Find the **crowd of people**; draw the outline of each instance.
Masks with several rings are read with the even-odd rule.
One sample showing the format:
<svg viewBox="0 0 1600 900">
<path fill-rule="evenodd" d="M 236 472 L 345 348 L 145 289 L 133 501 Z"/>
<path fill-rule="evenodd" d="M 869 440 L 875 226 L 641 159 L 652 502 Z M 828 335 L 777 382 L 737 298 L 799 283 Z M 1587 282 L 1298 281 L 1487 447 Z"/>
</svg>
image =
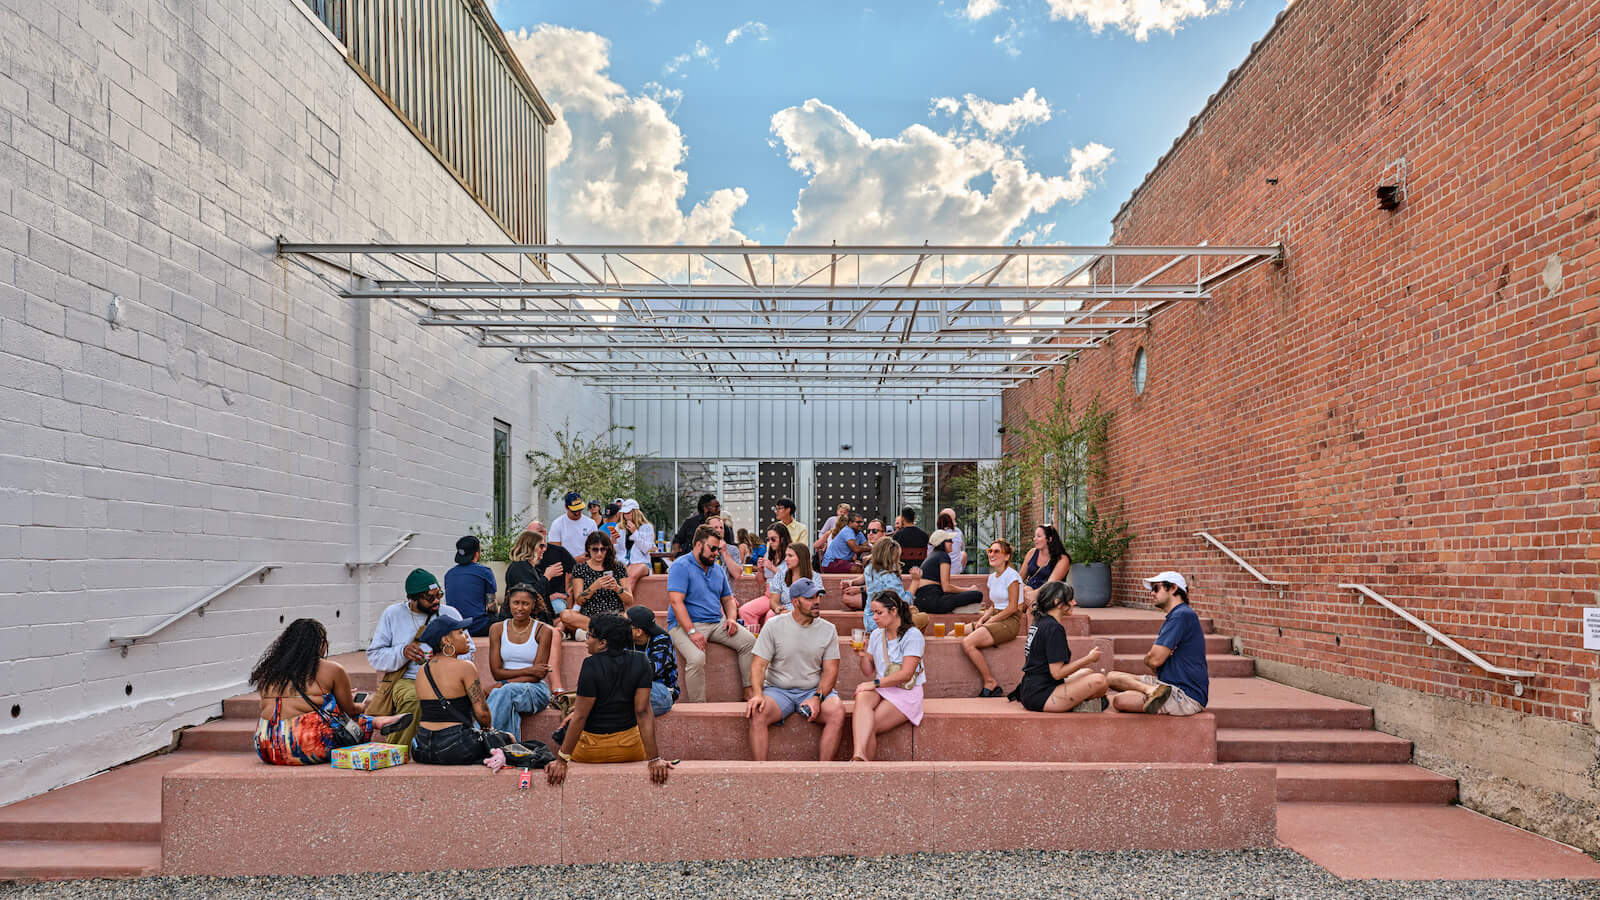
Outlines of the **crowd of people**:
<svg viewBox="0 0 1600 900">
<path fill-rule="evenodd" d="M 769 729 L 795 714 L 821 727 L 820 760 L 833 760 L 844 737 L 846 712 L 838 691 L 842 650 L 837 627 L 822 615 L 823 573 L 846 574 L 840 603 L 863 616 L 848 641 L 861 677 L 854 691 L 851 760 L 873 760 L 880 734 L 922 721 L 929 617 L 959 612 L 975 616 L 959 641 L 979 680 L 978 697 L 1007 698 L 1034 712 L 1063 713 L 1102 697 L 1105 710 L 1185 716 L 1204 710 L 1208 691 L 1204 636 L 1181 573 L 1167 571 L 1146 580 L 1164 623 L 1144 661 L 1149 674 L 1099 673 L 1099 649 L 1074 655 L 1066 626 L 1076 607 L 1067 575 L 1072 563 L 1052 525 L 1039 525 L 1018 568 L 1011 543 L 996 539 L 985 548 L 989 571 L 983 590 L 967 589 L 952 580 L 965 566 L 965 547 L 952 510 L 942 511 L 931 535 L 916 526 L 916 510 L 903 509 L 891 531 L 842 503 L 812 541 L 786 498 L 760 538 L 741 548 L 715 497 L 707 494 L 671 540 L 675 556 L 667 568 L 665 628 L 634 596 L 657 554 L 654 528 L 632 499 L 593 508 L 576 491 L 565 496 L 566 513 L 548 525 L 533 521 L 512 547 L 503 602 L 477 537 L 462 537 L 444 580 L 419 567 L 405 578 L 405 598 L 382 611 L 366 655 L 381 680 L 370 697 L 353 693 L 347 672 L 327 656 L 326 631 L 312 618 L 294 621 L 264 654 L 250 678 L 261 696 L 256 748 L 265 762 L 288 765 L 327 762 L 336 735 L 407 745 L 420 764 L 467 764 L 526 749 L 520 742 L 523 717 L 557 705 L 562 716 L 545 776 L 554 784 L 566 778 L 567 762 L 646 761 L 652 780 L 665 782 L 670 768 L 656 746 L 654 720 L 681 702 L 705 702 L 707 644 L 720 643 L 736 654 L 754 759 L 767 759 Z M 1007 693 L 982 652 L 1026 635 L 1021 681 Z M 587 650 L 573 691 L 562 685 L 562 647 L 580 640 Z M 740 605 L 734 594 L 735 573 L 758 574 L 766 590 Z M 481 684 L 474 637 L 487 638 L 491 691 Z"/>
</svg>

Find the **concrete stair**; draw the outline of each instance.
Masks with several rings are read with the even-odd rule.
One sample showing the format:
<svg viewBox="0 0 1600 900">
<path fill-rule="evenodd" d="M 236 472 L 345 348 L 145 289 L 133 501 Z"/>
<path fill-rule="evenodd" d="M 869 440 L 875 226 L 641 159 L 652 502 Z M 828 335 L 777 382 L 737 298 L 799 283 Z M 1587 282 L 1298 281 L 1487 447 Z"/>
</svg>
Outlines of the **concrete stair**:
<svg viewBox="0 0 1600 900">
<path fill-rule="evenodd" d="M 886 736 L 880 748 L 888 766 L 929 766 L 963 780 L 967 768 L 996 764 L 979 761 L 1040 760 L 1016 765 L 1065 765 L 1062 777 L 1088 777 L 1080 767 L 1138 765 L 1159 758 L 1173 761 L 1156 765 L 1205 765 L 1204 758 L 1239 770 L 1271 771 L 1277 803 L 1342 803 L 1355 809 L 1454 802 L 1455 781 L 1409 764 L 1410 744 L 1373 730 L 1372 710 L 1253 677 L 1253 661 L 1227 654 L 1228 638 L 1212 633 L 1208 638 L 1212 699 L 1206 715 L 1188 720 L 1109 714 L 1037 717 L 1001 700 L 973 698 L 977 682 L 954 637 L 929 640 L 930 693 L 923 727 Z M 0 809 L 0 847 L 14 851 L 0 857 L 0 879 L 127 877 L 161 871 L 162 779 L 179 769 L 206 760 L 233 760 L 247 772 L 260 772 L 250 744 L 259 704 L 252 694 L 224 700 L 221 718 L 181 733 L 178 749 Z M 700 766 L 785 766 L 815 759 L 819 728 L 794 719 L 771 734 L 772 764 L 738 762 L 747 756 L 746 725 L 738 702 L 682 704 L 660 721 L 663 751 L 691 761 L 690 748 L 699 747 Z M 1161 615 L 1150 609 L 1085 610 L 1068 630 L 1088 636 L 1118 669 L 1143 672 L 1141 656 L 1160 627 Z M 377 680 L 361 653 L 341 655 L 356 687 L 370 689 Z M 549 712 L 524 720 L 525 735 L 547 740 L 556 718 Z M 562 666 L 572 687 L 585 652 L 583 645 L 567 642 Z M 832 615 L 845 641 L 855 612 Z M 712 663 L 720 657 L 731 675 L 733 653 L 713 644 Z M 1012 653 L 1020 668 L 1022 639 L 990 652 Z M 850 649 L 843 647 L 844 671 L 853 672 Z M 310 772 L 297 769 L 274 777 L 305 777 Z M 486 649 L 481 652 L 480 670 L 487 668 Z M 949 616 L 945 624 L 971 617 Z"/>
</svg>

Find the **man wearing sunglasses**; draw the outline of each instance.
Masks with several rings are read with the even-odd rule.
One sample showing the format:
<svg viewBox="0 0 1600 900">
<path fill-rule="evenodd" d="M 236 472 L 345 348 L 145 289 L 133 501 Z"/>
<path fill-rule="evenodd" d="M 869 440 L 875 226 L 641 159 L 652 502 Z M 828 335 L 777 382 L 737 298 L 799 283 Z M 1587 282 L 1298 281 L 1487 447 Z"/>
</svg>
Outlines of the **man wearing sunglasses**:
<svg viewBox="0 0 1600 900">
<path fill-rule="evenodd" d="M 1143 661 L 1155 674 L 1137 676 L 1119 671 L 1107 674 L 1108 694 L 1112 707 L 1121 712 L 1140 712 L 1179 716 L 1193 715 L 1203 710 L 1208 700 L 1209 680 L 1205 650 L 1205 637 L 1198 616 L 1188 604 L 1186 579 L 1177 571 L 1165 571 L 1143 581 L 1152 591 L 1153 600 L 1165 614 L 1164 623 Z"/>
</svg>

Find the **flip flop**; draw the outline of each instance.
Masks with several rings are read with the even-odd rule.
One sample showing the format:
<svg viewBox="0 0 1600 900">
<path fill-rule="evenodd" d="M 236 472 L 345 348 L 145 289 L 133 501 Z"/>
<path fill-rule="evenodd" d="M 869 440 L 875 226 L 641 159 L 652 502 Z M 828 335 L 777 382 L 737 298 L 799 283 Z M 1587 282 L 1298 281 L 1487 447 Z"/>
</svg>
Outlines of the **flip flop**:
<svg viewBox="0 0 1600 900">
<path fill-rule="evenodd" d="M 1148 697 L 1144 704 L 1144 713 L 1154 713 L 1158 711 L 1168 698 L 1171 692 L 1171 686 L 1162 682 Z"/>
<path fill-rule="evenodd" d="M 380 734 L 387 735 L 399 732 L 405 730 L 411 723 L 414 716 L 410 713 L 406 713 L 401 715 L 398 720 L 387 725 L 382 726 L 379 730 Z"/>
</svg>

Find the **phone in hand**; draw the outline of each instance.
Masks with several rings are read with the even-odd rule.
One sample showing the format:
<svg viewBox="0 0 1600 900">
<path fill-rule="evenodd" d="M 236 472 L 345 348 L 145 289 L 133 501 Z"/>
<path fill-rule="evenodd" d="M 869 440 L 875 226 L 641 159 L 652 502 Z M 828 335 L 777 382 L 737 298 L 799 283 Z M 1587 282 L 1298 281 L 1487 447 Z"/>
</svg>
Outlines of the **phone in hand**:
<svg viewBox="0 0 1600 900">
<path fill-rule="evenodd" d="M 368 700 L 370 693 L 366 691 L 357 691 L 353 693 L 353 701 L 357 704 L 365 703 Z"/>
</svg>

